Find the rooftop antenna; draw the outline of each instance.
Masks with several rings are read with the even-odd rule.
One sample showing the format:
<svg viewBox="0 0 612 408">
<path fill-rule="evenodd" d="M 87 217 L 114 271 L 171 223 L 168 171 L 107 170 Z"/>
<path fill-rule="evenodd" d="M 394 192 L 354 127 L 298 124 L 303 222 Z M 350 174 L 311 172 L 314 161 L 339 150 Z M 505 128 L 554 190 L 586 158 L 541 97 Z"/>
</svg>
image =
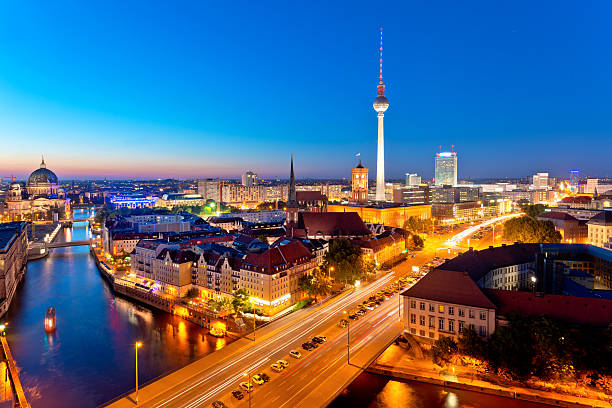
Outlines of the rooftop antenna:
<svg viewBox="0 0 612 408">
<path fill-rule="evenodd" d="M 380 31 L 380 68 L 379 81 L 379 85 L 382 85 L 383 83 L 382 69 L 383 59 L 383 29 L 381 26 Z"/>
<path fill-rule="evenodd" d="M 451 151 L 452 152 L 454 152 L 454 145 L 454 144 L 450 146 L 452 146 Z"/>
</svg>

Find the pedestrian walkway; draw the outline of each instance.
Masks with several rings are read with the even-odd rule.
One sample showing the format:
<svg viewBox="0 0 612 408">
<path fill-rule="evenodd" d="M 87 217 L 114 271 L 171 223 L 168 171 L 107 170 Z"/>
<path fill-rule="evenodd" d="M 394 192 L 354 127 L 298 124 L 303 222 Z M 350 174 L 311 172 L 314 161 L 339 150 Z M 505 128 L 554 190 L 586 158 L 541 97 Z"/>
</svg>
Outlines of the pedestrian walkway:
<svg viewBox="0 0 612 408">
<path fill-rule="evenodd" d="M 28 408 L 30 407 L 27 401 L 20 381 L 18 375 L 18 371 L 15 362 L 13 358 L 7 341 L 5 336 L 0 335 L 0 339 L 2 346 L 3 351 L 3 355 L 6 359 L 9 370 L 9 373 L 17 399 L 15 407 Z"/>
</svg>

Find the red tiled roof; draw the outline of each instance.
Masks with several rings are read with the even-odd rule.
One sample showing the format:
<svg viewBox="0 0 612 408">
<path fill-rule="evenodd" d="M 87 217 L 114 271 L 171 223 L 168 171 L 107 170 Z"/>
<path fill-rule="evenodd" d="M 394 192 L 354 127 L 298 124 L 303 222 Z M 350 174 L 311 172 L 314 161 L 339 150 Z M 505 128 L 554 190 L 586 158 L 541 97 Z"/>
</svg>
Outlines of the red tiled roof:
<svg viewBox="0 0 612 408">
<path fill-rule="evenodd" d="M 319 191 L 296 191 L 296 199 L 298 202 L 309 201 L 327 201 L 327 197 Z"/>
<path fill-rule="evenodd" d="M 572 221 L 577 221 L 577 219 L 567 213 L 563 212 L 558 212 L 552 211 L 550 212 L 545 212 L 541 214 L 538 218 L 553 219 L 569 221 L 574 220 Z"/>
<path fill-rule="evenodd" d="M 189 250 L 184 250 L 168 249 L 166 248 L 161 251 L 157 257 L 159 259 L 164 259 L 166 256 L 166 254 L 169 254 L 171 259 L 174 263 L 179 263 L 179 264 L 187 262 L 197 262 L 199 256 L 193 252 Z"/>
<path fill-rule="evenodd" d="M 563 320 L 577 324 L 584 324 L 600 326 L 606 326 L 612 322 L 612 300 L 598 299 L 559 295 L 539 294 L 535 296 L 530 292 L 484 289 L 484 293 L 498 306 L 497 315 L 506 315 L 510 313 L 515 313 L 524 316 L 547 316 L 551 318 Z"/>
<path fill-rule="evenodd" d="M 561 201 L 561 203 L 568 204 L 590 204 L 592 200 L 592 198 L 588 196 L 576 196 L 574 197 L 564 197 Z"/>
<path fill-rule="evenodd" d="M 289 267 L 309 261 L 313 257 L 309 250 L 299 241 L 294 241 L 287 244 L 273 247 L 260 254 L 256 253 L 248 253 L 244 260 L 244 264 L 249 264 L 256 269 L 269 274 L 273 274 Z"/>
<path fill-rule="evenodd" d="M 441 302 L 492 309 L 497 307 L 485 296 L 481 290 L 466 273 L 440 269 L 435 269 L 423 277 L 413 286 L 402 293 L 403 296 L 407 296 Z"/>
<path fill-rule="evenodd" d="M 354 212 L 298 212 L 298 224 L 297 228 L 306 230 L 307 236 L 320 235 L 336 237 L 345 236 L 363 237 L 371 235 L 370 231 L 366 226 L 359 215 Z"/>
<path fill-rule="evenodd" d="M 535 259 L 535 255 L 539 250 L 539 244 L 515 244 L 505 246 L 486 249 L 478 251 L 470 250 L 446 262 L 439 267 L 441 269 L 464 272 L 467 271 L 472 279 L 476 282 L 491 270 L 501 267 L 520 264 L 529 262 Z"/>
</svg>

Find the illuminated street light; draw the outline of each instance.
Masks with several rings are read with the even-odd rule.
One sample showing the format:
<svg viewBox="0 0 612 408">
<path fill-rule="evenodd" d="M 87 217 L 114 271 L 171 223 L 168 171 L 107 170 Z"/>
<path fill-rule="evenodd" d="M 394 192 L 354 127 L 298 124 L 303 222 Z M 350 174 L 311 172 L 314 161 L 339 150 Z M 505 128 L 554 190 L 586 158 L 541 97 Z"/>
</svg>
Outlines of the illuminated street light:
<svg viewBox="0 0 612 408">
<path fill-rule="evenodd" d="M 244 371 L 243 376 L 248 377 L 248 386 L 249 392 L 248 390 L 249 398 L 249 408 L 251 407 L 251 394 L 253 390 L 251 388 L 251 378 L 250 373 L 245 372 Z"/>
<path fill-rule="evenodd" d="M 142 346 L 142 342 L 136 342 L 135 345 L 135 367 L 136 387 L 136 391 L 135 395 L 136 405 L 138 405 L 138 393 L 139 389 L 138 387 L 139 383 L 138 378 L 138 349 Z"/>
</svg>

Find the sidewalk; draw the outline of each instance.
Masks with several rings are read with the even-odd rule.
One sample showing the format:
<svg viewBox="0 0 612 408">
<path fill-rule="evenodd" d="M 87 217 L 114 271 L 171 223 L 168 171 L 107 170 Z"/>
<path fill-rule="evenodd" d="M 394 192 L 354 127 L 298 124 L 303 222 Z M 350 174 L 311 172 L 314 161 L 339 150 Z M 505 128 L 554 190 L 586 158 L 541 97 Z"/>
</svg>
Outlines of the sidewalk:
<svg viewBox="0 0 612 408">
<path fill-rule="evenodd" d="M 604 400 L 545 391 L 524 387 L 506 386 L 482 380 L 468 368 L 459 366 L 438 371 L 426 356 L 424 360 L 412 358 L 411 352 L 399 346 L 392 345 L 366 370 L 372 373 L 400 379 L 424 382 L 454 388 L 497 395 L 511 398 L 563 407 L 610 407 L 610 403 Z M 601 393 L 600 397 L 605 398 L 605 394 Z"/>
</svg>

